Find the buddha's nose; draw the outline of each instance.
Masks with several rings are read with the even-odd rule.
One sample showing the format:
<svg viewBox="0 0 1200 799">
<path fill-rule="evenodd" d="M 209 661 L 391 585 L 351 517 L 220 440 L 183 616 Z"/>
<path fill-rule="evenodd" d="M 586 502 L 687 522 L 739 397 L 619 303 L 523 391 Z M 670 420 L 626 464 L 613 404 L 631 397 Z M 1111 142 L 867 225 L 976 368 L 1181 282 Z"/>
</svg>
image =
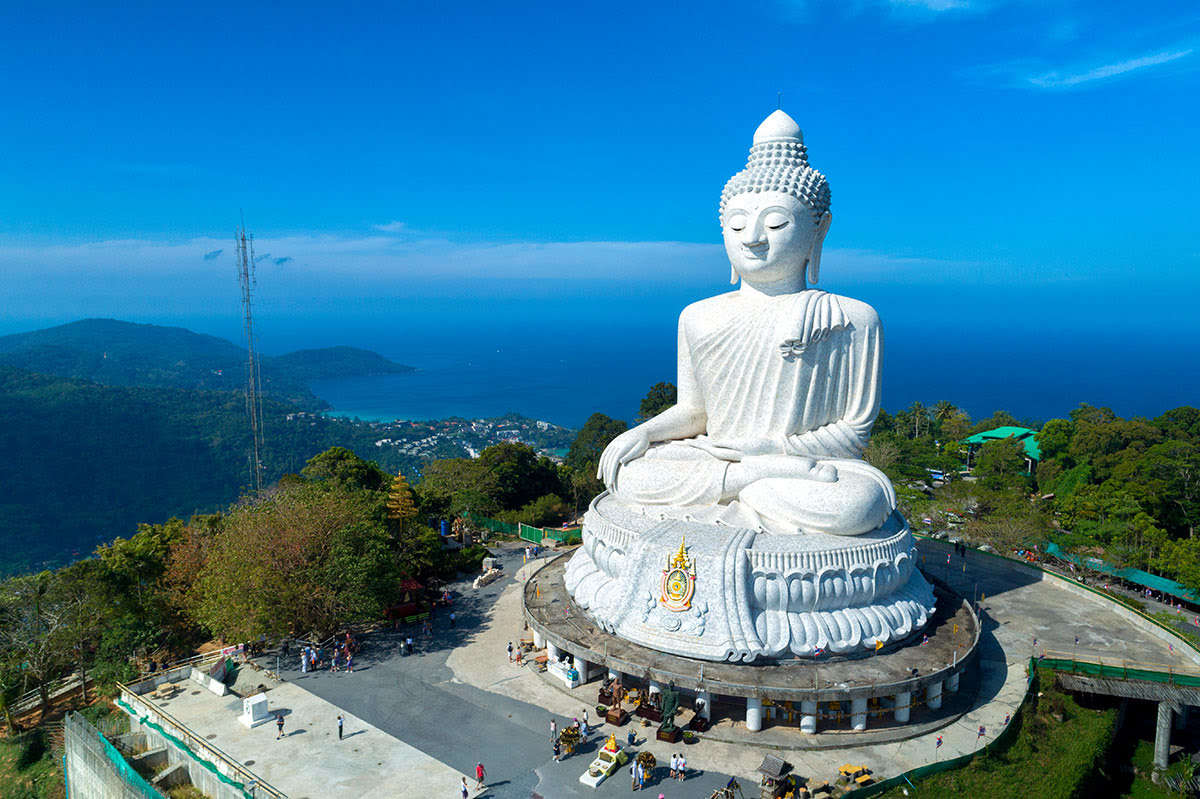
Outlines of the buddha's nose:
<svg viewBox="0 0 1200 799">
<path fill-rule="evenodd" d="M 765 232 L 760 231 L 758 232 L 749 233 L 743 237 L 742 245 L 748 249 L 755 250 L 761 249 L 766 247 L 768 243 Z"/>
</svg>

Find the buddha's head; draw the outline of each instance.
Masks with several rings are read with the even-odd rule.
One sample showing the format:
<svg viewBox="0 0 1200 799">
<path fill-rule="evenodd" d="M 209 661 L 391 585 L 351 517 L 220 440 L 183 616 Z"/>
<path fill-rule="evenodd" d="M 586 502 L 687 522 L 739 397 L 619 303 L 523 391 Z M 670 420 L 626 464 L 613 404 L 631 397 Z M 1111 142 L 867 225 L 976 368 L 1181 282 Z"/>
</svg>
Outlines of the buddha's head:
<svg viewBox="0 0 1200 799">
<path fill-rule="evenodd" d="M 771 285 L 796 285 L 803 289 L 806 266 L 810 283 L 817 283 L 823 241 L 831 223 L 830 192 L 826 178 L 809 165 L 800 127 L 785 113 L 779 110 L 770 115 L 757 129 L 746 168 L 730 178 L 722 193 L 720 215 L 726 250 L 732 266 L 731 282 L 736 283 L 739 277 L 754 286 L 764 288 Z"/>
</svg>

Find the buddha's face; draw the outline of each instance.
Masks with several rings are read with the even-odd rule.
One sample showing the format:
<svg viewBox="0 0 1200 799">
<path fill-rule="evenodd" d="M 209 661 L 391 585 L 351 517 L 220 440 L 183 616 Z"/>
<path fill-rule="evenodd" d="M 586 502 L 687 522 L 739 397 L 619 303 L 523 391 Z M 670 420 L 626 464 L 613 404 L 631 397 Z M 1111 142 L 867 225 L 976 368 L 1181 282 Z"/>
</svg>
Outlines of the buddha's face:
<svg viewBox="0 0 1200 799">
<path fill-rule="evenodd" d="M 816 221 L 807 206 L 792 196 L 781 192 L 747 192 L 731 198 L 726 205 L 722 223 L 726 252 L 735 271 L 744 281 L 757 286 L 798 282 L 796 289 L 804 289 L 804 267 L 821 245 L 829 223 L 829 214 Z"/>
</svg>

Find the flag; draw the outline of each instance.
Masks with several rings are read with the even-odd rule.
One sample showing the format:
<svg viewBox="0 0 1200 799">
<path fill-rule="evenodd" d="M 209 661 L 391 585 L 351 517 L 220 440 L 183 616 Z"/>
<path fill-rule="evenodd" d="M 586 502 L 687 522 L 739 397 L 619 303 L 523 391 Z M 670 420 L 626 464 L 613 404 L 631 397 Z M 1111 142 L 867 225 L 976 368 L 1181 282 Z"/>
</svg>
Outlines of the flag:
<svg viewBox="0 0 1200 799">
<path fill-rule="evenodd" d="M 921 643 L 921 645 L 925 645 L 929 643 L 929 639 L 927 634 L 925 634 Z"/>
<path fill-rule="evenodd" d="M 1035 636 L 1033 639 L 1033 646 L 1036 647 L 1037 645 L 1037 639 Z"/>
<path fill-rule="evenodd" d="M 942 735 L 938 735 L 936 738 L 935 748 L 940 748 L 943 743 L 943 739 Z"/>
<path fill-rule="evenodd" d="M 980 725 L 978 732 L 977 737 L 983 737 L 986 733 L 986 729 L 984 725 Z"/>
<path fill-rule="evenodd" d="M 957 633 L 958 631 L 958 625 L 955 623 L 953 626 L 953 633 Z"/>
<path fill-rule="evenodd" d="M 1076 645 L 1079 643 L 1080 639 L 1078 635 L 1076 635 L 1074 641 Z"/>
<path fill-rule="evenodd" d="M 949 565 L 951 562 L 951 557 L 950 553 L 947 553 L 947 564 Z"/>
<path fill-rule="evenodd" d="M 819 646 L 814 648 L 814 657 L 818 657 L 824 653 L 824 648 Z"/>
<path fill-rule="evenodd" d="M 1169 643 L 1169 650 L 1173 655 L 1174 649 L 1173 644 L 1171 643 Z"/>
<path fill-rule="evenodd" d="M 874 647 L 875 651 L 879 650 L 883 647 L 883 643 L 881 639 L 877 639 Z"/>
<path fill-rule="evenodd" d="M 1011 718 L 1010 714 L 1006 714 L 1004 721 L 1004 725 L 1007 726 L 1009 723 Z"/>
</svg>

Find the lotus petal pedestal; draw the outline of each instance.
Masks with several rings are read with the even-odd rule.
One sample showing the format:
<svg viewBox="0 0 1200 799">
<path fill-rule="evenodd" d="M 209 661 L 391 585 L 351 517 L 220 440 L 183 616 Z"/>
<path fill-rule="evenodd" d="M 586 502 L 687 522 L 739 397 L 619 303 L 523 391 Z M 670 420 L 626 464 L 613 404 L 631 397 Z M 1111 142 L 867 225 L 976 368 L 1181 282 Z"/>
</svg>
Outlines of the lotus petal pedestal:
<svg viewBox="0 0 1200 799">
<path fill-rule="evenodd" d="M 706 660 L 750 662 L 785 657 L 810 657 L 827 651 L 842 654 L 871 650 L 909 637 L 926 625 L 935 604 L 932 589 L 916 568 L 914 543 L 908 524 L 897 510 L 876 530 L 854 537 L 815 534 L 779 535 L 742 527 L 680 519 L 656 518 L 619 503 L 606 492 L 596 499 L 584 517 L 583 544 L 566 568 L 565 585 L 579 606 L 605 631 L 659 651 Z"/>
</svg>

